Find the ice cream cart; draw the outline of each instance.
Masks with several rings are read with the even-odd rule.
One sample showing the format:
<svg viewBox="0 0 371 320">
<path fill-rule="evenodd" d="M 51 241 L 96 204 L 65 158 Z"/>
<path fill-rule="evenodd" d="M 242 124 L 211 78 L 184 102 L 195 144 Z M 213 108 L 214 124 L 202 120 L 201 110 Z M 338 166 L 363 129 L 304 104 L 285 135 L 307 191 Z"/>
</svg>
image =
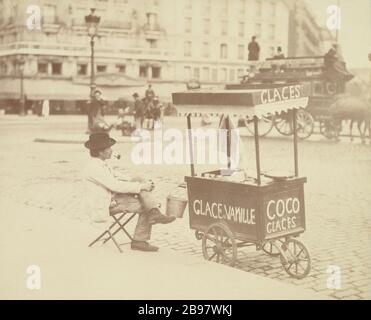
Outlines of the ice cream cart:
<svg viewBox="0 0 371 320">
<path fill-rule="evenodd" d="M 298 142 L 296 113 L 299 109 L 306 108 L 308 101 L 308 87 L 301 84 L 292 85 L 266 89 L 248 90 L 201 90 L 173 93 L 173 102 L 179 112 L 187 113 L 187 126 L 191 175 L 185 177 L 187 188 L 190 228 L 195 231 L 196 238 L 202 241 L 202 251 L 205 259 L 234 266 L 237 259 L 237 248 L 254 246 L 272 256 L 279 256 L 283 267 L 290 276 L 300 279 L 308 275 L 311 267 L 309 252 L 302 243 L 295 238 L 305 231 L 304 183 L 308 180 L 304 177 L 300 177 L 298 167 Z M 231 130 L 229 117 L 246 117 L 254 123 L 254 136 L 256 177 L 246 177 L 241 181 L 231 181 L 226 179 L 236 173 L 237 169 L 231 167 L 231 162 L 223 169 L 196 174 L 195 168 L 192 124 L 191 120 L 194 113 L 218 115 L 226 119 L 227 139 L 227 155 L 229 160 L 231 155 Z M 293 137 L 294 158 L 292 164 L 294 168 L 292 175 L 268 173 L 261 170 L 260 161 L 258 122 L 263 116 L 272 116 L 292 110 L 294 128 Z"/>
</svg>

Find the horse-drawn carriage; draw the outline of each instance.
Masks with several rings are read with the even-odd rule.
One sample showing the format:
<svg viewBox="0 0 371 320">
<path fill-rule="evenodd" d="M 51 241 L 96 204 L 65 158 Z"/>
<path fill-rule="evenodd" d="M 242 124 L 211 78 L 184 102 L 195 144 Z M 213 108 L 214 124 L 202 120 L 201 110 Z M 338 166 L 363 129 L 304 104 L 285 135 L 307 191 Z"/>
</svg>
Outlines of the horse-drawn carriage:
<svg viewBox="0 0 371 320">
<path fill-rule="evenodd" d="M 354 77 L 348 72 L 344 61 L 337 61 L 331 66 L 325 65 L 325 58 L 322 56 L 304 57 L 280 59 L 268 59 L 259 66 L 259 72 L 255 73 L 251 76 L 245 76 L 241 84 L 227 85 L 225 89 L 240 90 L 265 88 L 290 85 L 290 84 L 299 82 L 309 85 L 309 103 L 307 109 L 297 113 L 298 133 L 299 138 L 304 139 L 308 138 L 314 132 L 315 124 L 318 124 L 319 132 L 329 138 L 337 134 L 340 129 L 334 120 L 334 115 L 330 108 L 335 102 L 337 97 L 345 93 L 345 84 Z M 273 117 L 264 117 L 259 123 L 261 136 L 266 135 L 275 127 L 278 132 L 284 135 L 292 135 L 293 131 L 292 118 L 290 112 Z M 247 128 L 252 132 L 252 123 L 247 123 Z M 273 97 L 267 96 L 268 101 Z"/>
</svg>

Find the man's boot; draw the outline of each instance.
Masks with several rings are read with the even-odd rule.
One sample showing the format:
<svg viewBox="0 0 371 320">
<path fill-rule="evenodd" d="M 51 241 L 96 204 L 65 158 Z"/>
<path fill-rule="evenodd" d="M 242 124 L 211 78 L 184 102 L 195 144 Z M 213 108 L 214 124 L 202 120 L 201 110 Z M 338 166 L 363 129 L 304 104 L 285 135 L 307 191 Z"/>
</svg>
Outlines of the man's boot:
<svg viewBox="0 0 371 320">
<path fill-rule="evenodd" d="M 143 241 L 139 241 L 133 240 L 131 243 L 131 248 L 132 250 L 136 250 L 150 252 L 154 252 L 159 250 L 159 248 L 148 243 L 149 242 Z"/>
<path fill-rule="evenodd" d="M 149 224 L 153 225 L 154 224 L 167 224 L 173 222 L 176 218 L 177 217 L 166 216 L 162 214 L 161 213 L 158 208 L 153 208 L 155 209 L 151 209 L 149 215 Z"/>
</svg>

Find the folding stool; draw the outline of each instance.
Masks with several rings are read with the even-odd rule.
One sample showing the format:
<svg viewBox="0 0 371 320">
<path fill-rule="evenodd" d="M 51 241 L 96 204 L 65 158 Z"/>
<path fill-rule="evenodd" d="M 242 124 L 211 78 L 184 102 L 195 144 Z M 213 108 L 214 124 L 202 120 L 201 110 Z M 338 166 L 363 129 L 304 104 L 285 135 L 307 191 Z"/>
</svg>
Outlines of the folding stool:
<svg viewBox="0 0 371 320">
<path fill-rule="evenodd" d="M 136 213 L 123 212 L 121 213 L 110 214 L 114 221 L 115 222 L 111 224 L 109 228 L 104 231 L 101 235 L 90 244 L 89 243 L 89 247 L 91 247 L 97 242 L 102 239 L 105 235 L 108 235 L 108 237 L 103 239 L 103 244 L 105 244 L 108 240 L 112 239 L 115 245 L 122 254 L 122 251 L 120 245 L 114 237 L 119 231 L 123 231 L 131 241 L 133 241 L 133 237 L 129 234 L 125 228 L 126 225 L 133 219 L 136 214 Z M 130 215 L 126 220 L 122 221 L 123 219 L 127 214 L 131 214 Z M 113 230 L 117 225 L 117 229 L 113 231 Z"/>
</svg>

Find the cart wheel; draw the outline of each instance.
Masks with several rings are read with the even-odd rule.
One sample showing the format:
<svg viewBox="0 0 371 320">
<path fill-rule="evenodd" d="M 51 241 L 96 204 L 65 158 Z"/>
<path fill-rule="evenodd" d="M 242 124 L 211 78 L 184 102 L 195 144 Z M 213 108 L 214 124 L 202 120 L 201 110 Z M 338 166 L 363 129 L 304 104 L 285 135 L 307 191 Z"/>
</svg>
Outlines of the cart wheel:
<svg viewBox="0 0 371 320">
<path fill-rule="evenodd" d="M 291 115 L 288 113 L 282 113 L 281 116 L 277 117 L 275 117 L 274 122 L 274 126 L 279 133 L 286 136 L 289 136 L 293 134 L 293 128 L 292 121 L 290 121 Z"/>
<path fill-rule="evenodd" d="M 210 225 L 203 236 L 202 241 L 202 249 L 205 260 L 214 261 L 218 263 L 223 263 L 234 267 L 237 257 L 237 247 L 235 239 L 233 234 L 230 230 L 225 224 L 221 223 L 215 223 Z"/>
<path fill-rule="evenodd" d="M 298 110 L 296 118 L 297 118 L 297 134 L 300 139 L 305 139 L 311 136 L 314 130 L 314 120 L 311 114 L 310 114 L 304 110 Z M 292 112 L 284 113 L 274 121 L 274 125 L 278 132 L 284 135 L 289 136 L 293 134 Z"/>
<path fill-rule="evenodd" d="M 301 139 L 305 139 L 311 136 L 314 130 L 314 120 L 311 114 L 310 114 L 304 110 L 298 110 L 297 115 L 298 137 Z"/>
<path fill-rule="evenodd" d="M 270 133 L 270 132 L 273 128 L 274 124 L 274 119 L 271 117 L 264 117 L 258 121 L 258 126 L 259 136 L 261 137 L 265 136 Z M 248 130 L 251 134 L 254 134 L 254 123 L 252 122 L 248 122 L 246 126 Z"/>
<path fill-rule="evenodd" d="M 270 256 L 275 257 L 279 256 L 280 254 L 280 253 L 277 248 L 273 245 L 271 241 L 265 243 L 262 248 L 263 251 Z M 277 240 L 283 244 L 284 242 L 284 240 Z"/>
<path fill-rule="evenodd" d="M 282 265 L 286 272 L 291 276 L 297 279 L 301 279 L 308 275 L 310 271 L 311 267 L 311 262 L 308 250 L 305 247 L 301 242 L 295 239 L 288 239 L 282 246 L 282 250 L 285 256 L 282 255 L 280 256 Z"/>
<path fill-rule="evenodd" d="M 200 231 L 198 230 L 195 231 L 195 236 L 197 240 L 202 240 L 204 234 Z"/>
</svg>

